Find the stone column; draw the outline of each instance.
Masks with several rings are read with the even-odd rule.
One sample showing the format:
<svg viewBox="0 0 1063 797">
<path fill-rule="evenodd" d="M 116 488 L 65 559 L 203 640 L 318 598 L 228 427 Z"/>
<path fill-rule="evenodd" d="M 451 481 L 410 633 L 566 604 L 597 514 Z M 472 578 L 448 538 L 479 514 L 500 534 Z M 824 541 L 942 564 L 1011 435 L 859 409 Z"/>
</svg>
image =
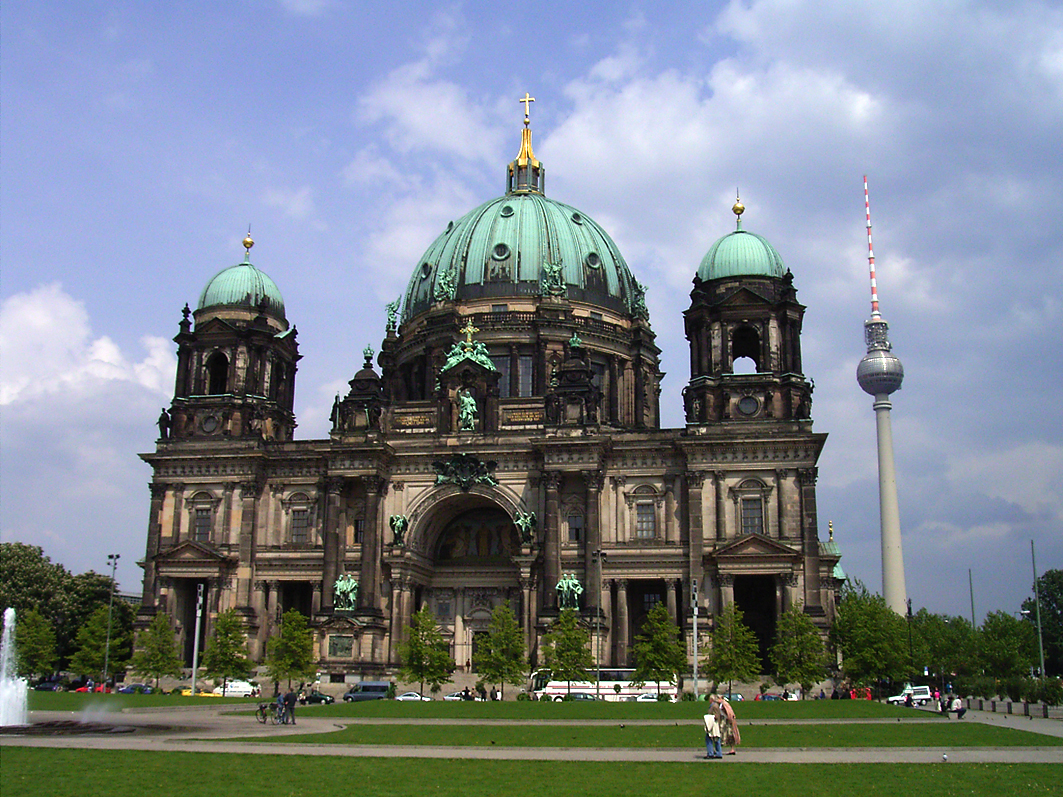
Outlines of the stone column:
<svg viewBox="0 0 1063 797">
<path fill-rule="evenodd" d="M 595 593 L 589 590 L 593 579 L 597 579 L 597 570 L 593 561 L 593 552 L 601 548 L 600 498 L 604 479 L 600 471 L 588 471 L 583 473 L 587 489 L 585 519 L 586 517 L 584 554 L 585 576 L 588 583 L 588 596 Z M 600 595 L 589 608 L 593 608 L 597 611 L 600 605 Z"/>
<path fill-rule="evenodd" d="M 676 583 L 674 579 L 665 579 L 666 607 L 670 616 L 675 623 L 679 626 L 679 619 L 677 609 Z"/>
<path fill-rule="evenodd" d="M 821 606 L 821 591 L 818 528 L 818 517 L 816 505 L 816 483 L 818 474 L 816 467 L 799 471 L 798 475 L 801 499 L 801 536 L 803 552 L 804 586 L 804 602 L 806 607 Z M 903 587 L 903 569 L 901 577 Z"/>
<path fill-rule="evenodd" d="M 175 545 L 180 541 L 181 518 L 183 510 L 183 504 L 184 484 L 174 484 L 172 487 L 174 498 L 174 503 L 171 532 L 169 541 L 169 545 Z"/>
<path fill-rule="evenodd" d="M 562 475 L 557 472 L 548 472 L 543 474 L 543 482 L 546 488 L 544 563 L 545 572 L 544 603 L 548 610 L 557 610 L 556 585 L 560 579 L 559 507 L 559 492 Z"/>
<path fill-rule="evenodd" d="M 258 580 L 254 582 L 252 597 L 252 606 L 257 623 L 257 632 L 255 637 L 259 654 L 255 657 L 260 659 L 265 650 L 265 646 L 268 635 L 270 620 L 267 605 L 268 582 Z"/>
<path fill-rule="evenodd" d="M 328 478 L 322 486 L 324 494 L 322 528 L 323 560 L 322 581 L 319 586 L 318 597 L 321 604 L 320 609 L 328 613 L 334 611 L 334 585 L 339 575 L 339 552 L 340 548 L 339 537 L 341 532 L 339 527 L 341 492 L 344 480 L 337 478 Z"/>
<path fill-rule="evenodd" d="M 323 590 L 321 582 L 314 582 L 312 585 L 312 604 L 311 608 L 313 616 L 320 613 L 322 609 L 322 599 L 323 591 L 326 592 L 331 593 L 332 589 Z"/>
<path fill-rule="evenodd" d="M 268 590 L 266 616 L 266 621 L 264 625 L 267 629 L 267 637 L 271 634 L 273 629 L 277 626 L 280 615 L 280 603 L 279 599 L 280 587 L 280 583 L 277 579 L 267 582 Z"/>
<path fill-rule="evenodd" d="M 381 612 L 379 597 L 381 536 L 380 503 L 387 490 L 386 483 L 377 476 L 364 478 L 366 489 L 366 527 L 363 541 L 358 602 L 358 607 L 375 614 Z"/>
<path fill-rule="evenodd" d="M 240 484 L 241 498 L 241 517 L 239 539 L 239 561 L 237 567 L 237 585 L 236 606 L 249 612 L 251 601 L 251 587 L 254 571 L 255 538 L 257 501 L 261 485 L 256 481 L 249 480 Z"/>
<path fill-rule="evenodd" d="M 726 501 L 725 488 L 724 490 L 725 474 L 723 471 L 716 471 L 713 473 L 716 498 L 716 509 L 715 513 L 716 529 L 716 538 L 718 543 L 727 539 L 731 536 L 728 531 Z"/>
<path fill-rule="evenodd" d="M 625 542 L 627 538 L 625 531 L 626 527 L 626 523 L 624 511 L 625 503 L 623 493 L 623 489 L 626 484 L 626 477 L 622 475 L 610 477 L 612 482 L 614 491 L 613 512 L 613 521 L 612 526 L 614 534 L 612 542 L 617 543 Z"/>
<path fill-rule="evenodd" d="M 617 626 L 616 635 L 617 665 L 625 668 L 628 664 L 629 618 L 627 588 L 627 579 L 616 579 L 617 589 Z"/>
<path fill-rule="evenodd" d="M 687 487 L 687 506 L 689 526 L 688 557 L 689 578 L 697 580 L 700 585 L 704 583 L 704 565 L 705 541 L 703 525 L 703 499 L 702 490 L 706 473 L 702 471 L 692 471 L 687 473 L 685 479 Z"/>
<path fill-rule="evenodd" d="M 518 580 L 522 594 L 522 607 L 521 618 L 525 641 L 525 648 L 530 657 L 534 648 L 535 636 L 533 606 L 534 579 L 522 577 Z"/>
<path fill-rule="evenodd" d="M 721 600 L 720 607 L 721 613 L 726 606 L 734 603 L 734 575 L 729 573 L 723 573 L 719 575 L 720 594 Z"/>
<path fill-rule="evenodd" d="M 774 471 L 775 477 L 776 499 L 776 515 L 778 538 L 783 539 L 787 537 L 787 525 L 786 496 L 784 493 L 787 484 L 786 473 L 786 469 L 777 469 Z"/>
<path fill-rule="evenodd" d="M 154 614 L 156 606 L 156 569 L 154 558 L 160 550 L 162 526 L 162 514 L 167 488 L 165 484 L 150 483 L 149 488 L 151 495 L 148 535 L 146 548 L 142 591 L 141 608 L 138 614 Z"/>
<path fill-rule="evenodd" d="M 665 514 L 665 541 L 669 544 L 675 544 L 679 542 L 679 533 L 676 520 L 675 478 L 667 475 L 664 480 L 665 500 L 664 510 Z"/>
</svg>

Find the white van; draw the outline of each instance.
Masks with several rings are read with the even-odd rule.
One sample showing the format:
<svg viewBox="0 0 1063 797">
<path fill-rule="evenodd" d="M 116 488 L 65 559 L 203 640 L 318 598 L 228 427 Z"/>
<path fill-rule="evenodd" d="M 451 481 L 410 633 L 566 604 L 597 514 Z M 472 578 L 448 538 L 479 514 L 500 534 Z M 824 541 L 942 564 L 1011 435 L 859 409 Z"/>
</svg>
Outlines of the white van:
<svg viewBox="0 0 1063 797">
<path fill-rule="evenodd" d="M 909 695 L 911 695 L 912 702 L 916 705 L 922 706 L 930 702 L 933 698 L 930 688 L 927 686 L 908 686 L 903 690 L 901 694 L 886 698 L 889 704 L 905 704 Z"/>
<path fill-rule="evenodd" d="M 214 688 L 213 694 L 231 697 L 246 697 L 250 696 L 255 692 L 257 688 L 249 682 L 241 680 L 229 680 L 224 685 L 220 685 Z"/>
</svg>

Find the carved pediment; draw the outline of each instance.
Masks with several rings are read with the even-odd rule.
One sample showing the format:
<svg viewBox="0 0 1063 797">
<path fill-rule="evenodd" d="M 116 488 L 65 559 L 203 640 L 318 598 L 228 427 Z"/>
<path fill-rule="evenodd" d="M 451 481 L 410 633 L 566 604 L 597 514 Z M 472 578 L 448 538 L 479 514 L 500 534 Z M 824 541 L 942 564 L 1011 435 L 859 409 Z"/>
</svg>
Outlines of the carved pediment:
<svg viewBox="0 0 1063 797">
<path fill-rule="evenodd" d="M 153 559 L 158 566 L 166 565 L 197 564 L 195 565 L 214 564 L 219 566 L 233 564 L 237 561 L 237 557 L 224 554 L 212 547 L 195 541 L 185 541 L 160 553 Z"/>
<path fill-rule="evenodd" d="M 360 633 L 364 624 L 359 622 L 355 617 L 344 614 L 334 614 L 324 621 L 317 625 L 318 630 L 325 633 L 334 634 L 356 634 Z"/>
<path fill-rule="evenodd" d="M 716 306 L 723 308 L 742 307 L 752 305 L 771 305 L 773 302 L 767 297 L 753 290 L 747 286 L 742 286 L 721 299 Z"/>
<path fill-rule="evenodd" d="M 717 549 L 715 557 L 719 563 L 746 561 L 752 559 L 795 560 L 800 558 L 800 552 L 783 543 L 760 534 L 751 534 L 741 536 Z"/>
</svg>

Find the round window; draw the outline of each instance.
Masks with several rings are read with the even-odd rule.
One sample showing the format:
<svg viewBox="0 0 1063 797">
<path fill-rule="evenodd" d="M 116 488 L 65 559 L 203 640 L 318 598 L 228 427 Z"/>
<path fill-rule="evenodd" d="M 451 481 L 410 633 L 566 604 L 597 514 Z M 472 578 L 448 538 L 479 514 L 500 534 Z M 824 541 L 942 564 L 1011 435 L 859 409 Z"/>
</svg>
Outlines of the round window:
<svg viewBox="0 0 1063 797">
<path fill-rule="evenodd" d="M 492 251 L 492 257 L 497 260 L 504 260 L 508 258 L 510 253 L 509 247 L 505 243 L 500 243 L 495 245 Z"/>
<path fill-rule="evenodd" d="M 432 269 L 430 263 L 424 262 L 421 266 L 421 278 L 426 279 L 431 273 Z"/>
<path fill-rule="evenodd" d="M 749 416 L 756 414 L 760 405 L 758 400 L 752 396 L 743 396 L 737 403 L 738 410 L 743 414 Z"/>
<path fill-rule="evenodd" d="M 582 224 L 582 216 L 578 212 L 573 212 L 570 218 L 573 222 L 577 224 Z"/>
<path fill-rule="evenodd" d="M 500 215 L 504 217 L 511 217 L 514 213 L 514 208 L 510 205 L 504 205 L 500 211 Z"/>
<path fill-rule="evenodd" d="M 589 252 L 585 258 L 585 263 L 588 267 L 596 269 L 600 267 L 601 263 L 601 260 L 598 254 L 594 252 Z"/>
</svg>

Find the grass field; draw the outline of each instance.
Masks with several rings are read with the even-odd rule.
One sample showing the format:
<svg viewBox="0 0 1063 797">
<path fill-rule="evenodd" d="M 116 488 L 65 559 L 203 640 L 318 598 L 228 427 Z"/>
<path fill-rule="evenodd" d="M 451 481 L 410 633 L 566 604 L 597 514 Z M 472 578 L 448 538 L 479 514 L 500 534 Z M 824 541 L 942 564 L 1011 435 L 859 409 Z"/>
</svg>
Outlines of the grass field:
<svg viewBox="0 0 1063 797">
<path fill-rule="evenodd" d="M 524 724 L 487 725 L 361 725 L 354 725 L 334 732 L 270 738 L 255 737 L 241 740 L 272 743 L 362 745 L 547 747 L 604 748 L 671 748 L 698 747 L 703 742 L 701 726 L 683 725 L 577 725 L 551 726 Z M 968 747 L 1063 746 L 1063 739 L 1024 731 L 972 723 L 908 723 L 823 725 L 765 725 L 741 727 L 742 746 L 748 748 L 875 747 Z"/>
<path fill-rule="evenodd" d="M 943 797 L 955 795 L 1060 794 L 1063 765 L 894 765 L 744 764 L 701 761 L 684 764 L 569 762 L 534 762 L 335 758 L 304 756 L 250 756 L 169 752 L 84 751 L 4 747 L 0 779 L 0 792 L 6 797 L 145 797 L 185 797 L 223 794 L 228 797 L 348 797 L 353 794 L 380 797 L 469 797 L 473 795 L 519 795 L 523 797 L 562 797 L 591 794 L 691 797 L 770 794 L 774 797 L 806 797 L 825 793 L 833 797 L 918 795 L 922 797 Z"/>
</svg>

